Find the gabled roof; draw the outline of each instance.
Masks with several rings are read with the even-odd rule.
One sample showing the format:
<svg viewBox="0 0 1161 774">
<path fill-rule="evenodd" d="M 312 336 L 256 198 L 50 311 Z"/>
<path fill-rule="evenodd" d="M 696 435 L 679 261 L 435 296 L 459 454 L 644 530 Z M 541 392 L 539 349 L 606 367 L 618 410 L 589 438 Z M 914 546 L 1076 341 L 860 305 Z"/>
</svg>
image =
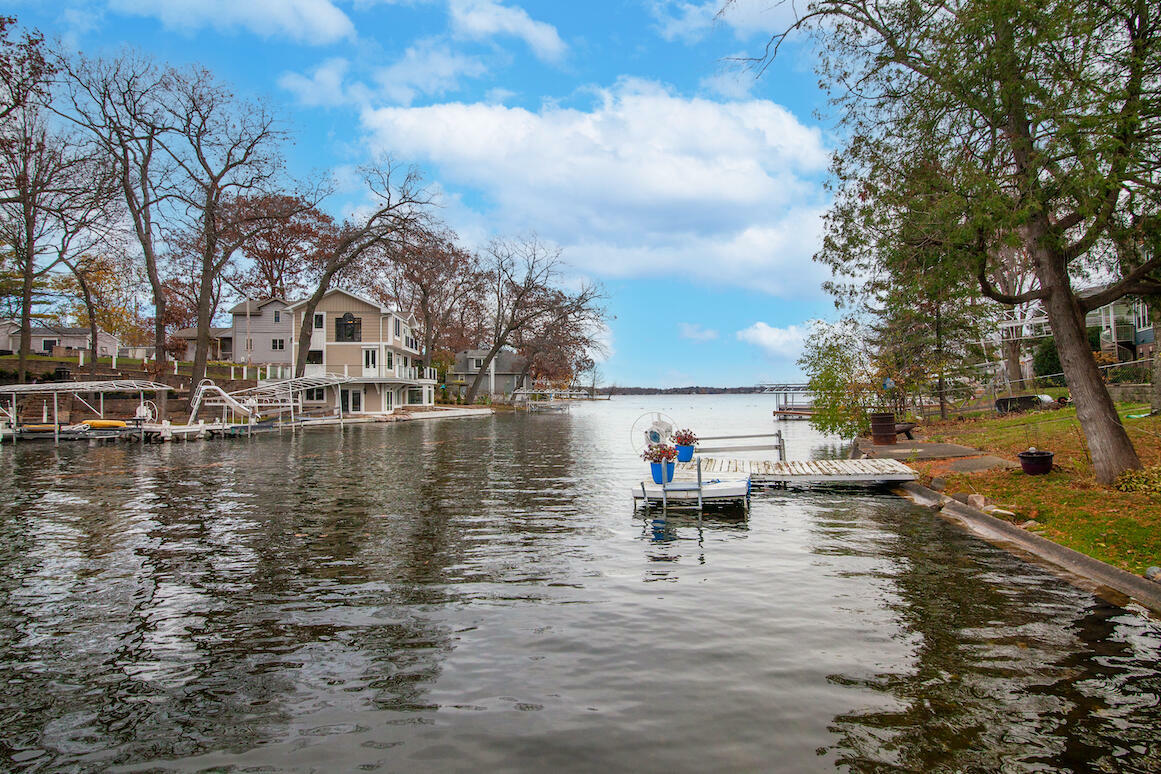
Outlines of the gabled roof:
<svg viewBox="0 0 1161 774">
<path fill-rule="evenodd" d="M 393 308 L 384 305 L 348 290 L 341 288 L 330 288 L 323 295 L 324 299 L 336 293 L 342 294 L 361 302 L 379 309 L 381 314 L 389 314 L 395 312 Z M 288 305 L 288 310 L 294 310 L 306 305 L 307 298 Z"/>
<path fill-rule="evenodd" d="M 260 311 L 265 306 L 277 301 L 287 306 L 286 300 L 276 297 L 259 300 L 249 299 L 236 305 L 230 311 L 231 314 L 245 315 L 248 311 L 252 314 Z"/>
<path fill-rule="evenodd" d="M 211 338 L 226 339 L 232 339 L 233 327 L 210 327 L 209 332 Z M 173 335 L 178 338 L 187 339 L 194 339 L 197 335 L 197 328 L 184 328 L 176 331 Z"/>
<path fill-rule="evenodd" d="M 90 332 L 89 328 L 85 327 L 68 327 L 64 326 L 40 325 L 33 323 L 31 327 L 31 335 L 36 336 L 88 336 Z M 14 333 L 20 329 L 20 322 L 15 320 L 7 319 L 0 320 L 0 325 L 12 326 Z M 98 335 L 112 335 L 98 328 Z"/>
</svg>

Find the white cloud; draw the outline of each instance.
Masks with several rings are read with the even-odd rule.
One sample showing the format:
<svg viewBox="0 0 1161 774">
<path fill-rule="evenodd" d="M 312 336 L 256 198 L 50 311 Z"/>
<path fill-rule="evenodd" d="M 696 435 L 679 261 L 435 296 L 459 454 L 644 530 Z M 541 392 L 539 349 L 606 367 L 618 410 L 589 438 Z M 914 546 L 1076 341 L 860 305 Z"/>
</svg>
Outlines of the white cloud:
<svg viewBox="0 0 1161 774">
<path fill-rule="evenodd" d="M 400 61 L 379 70 L 375 76 L 380 92 L 395 103 L 408 104 L 418 95 L 440 95 L 458 89 L 461 78 L 478 78 L 487 72 L 486 66 L 478 59 L 452 51 L 447 45 L 434 40 L 423 40 L 408 48 Z"/>
<path fill-rule="evenodd" d="M 606 276 L 650 276 L 662 272 L 757 289 L 783 296 L 815 294 L 826 273 L 809 259 L 818 246 L 825 200 L 818 182 L 829 160 L 819 130 L 802 125 L 789 111 L 767 100 L 724 102 L 677 96 L 654 83 L 627 80 L 600 92 L 588 110 L 547 105 L 536 111 L 496 104 L 445 104 L 422 107 L 367 110 L 362 114 L 372 151 L 432 164 L 433 175 L 452 188 L 475 190 L 476 211 L 496 233 L 519 233 L 532 230 L 565 247 L 567 260 L 582 270 Z"/>
<path fill-rule="evenodd" d="M 704 91 L 732 100 L 740 100 L 749 98 L 757 81 L 754 72 L 744 69 L 733 68 L 721 70 L 713 75 L 702 78 L 699 82 L 699 87 Z"/>
<path fill-rule="evenodd" d="M 718 17 L 725 0 L 702 0 L 698 3 L 685 0 L 651 0 L 650 9 L 657 22 L 659 34 L 666 40 L 679 40 L 691 41 L 699 39 L 716 24 L 723 24 L 732 29 L 738 38 L 745 39 L 758 34 L 768 35 L 780 32 L 792 23 L 795 15 L 794 4 L 785 0 L 736 0 Z"/>
<path fill-rule="evenodd" d="M 265 37 L 279 36 L 310 44 L 326 44 L 355 36 L 354 23 L 330 0 L 109 0 L 109 7 L 112 11 L 156 18 L 168 28 L 191 31 L 209 26 L 221 31 L 229 31 L 240 27 Z"/>
<path fill-rule="evenodd" d="M 739 340 L 752 344 L 760 348 L 769 358 L 784 359 L 795 359 L 800 355 L 807 330 L 803 327 L 793 325 L 783 328 L 773 327 L 764 322 L 759 321 L 744 329 L 736 332 L 736 336 Z"/>
<path fill-rule="evenodd" d="M 701 324 L 680 322 L 678 324 L 679 335 L 683 338 L 696 341 L 707 341 L 717 339 L 719 334 L 717 330 L 702 328 Z"/>
<path fill-rule="evenodd" d="M 343 104 L 349 99 L 343 84 L 349 65 L 348 60 L 341 58 L 333 58 L 325 61 L 314 69 L 309 77 L 292 72 L 283 74 L 278 82 L 281 87 L 295 94 L 301 104 L 314 107 L 319 106 L 331 107 Z"/>
<path fill-rule="evenodd" d="M 478 40 L 500 35 L 506 35 L 522 39 L 533 51 L 538 58 L 547 61 L 559 61 L 568 49 L 554 26 L 531 18 L 523 8 L 507 6 L 496 0 L 449 0 L 448 5 L 452 29 L 458 36 Z"/>
</svg>

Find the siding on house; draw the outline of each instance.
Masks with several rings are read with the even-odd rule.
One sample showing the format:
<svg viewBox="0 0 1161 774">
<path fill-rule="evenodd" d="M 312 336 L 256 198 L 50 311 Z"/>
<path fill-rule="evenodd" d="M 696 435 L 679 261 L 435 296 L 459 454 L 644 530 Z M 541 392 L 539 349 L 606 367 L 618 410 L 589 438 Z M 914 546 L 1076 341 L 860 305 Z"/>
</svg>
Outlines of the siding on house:
<svg viewBox="0 0 1161 774">
<path fill-rule="evenodd" d="M 526 364 L 525 359 L 516 353 L 509 350 L 501 350 L 485 370 L 485 374 L 480 391 L 485 394 L 510 396 L 513 392 L 523 386 L 521 375 Z M 456 354 L 452 372 L 452 382 L 457 384 L 461 393 L 466 392 L 470 387 L 480 369 L 476 367 L 476 362 L 485 360 L 487 354 L 487 350 L 465 350 Z M 494 386 L 490 372 L 494 371 Z"/>
<path fill-rule="evenodd" d="M 241 303 L 232 309 L 232 337 L 235 344 L 234 349 L 238 362 L 258 364 L 289 364 L 291 360 L 290 348 L 292 315 L 286 311 L 288 304 L 280 299 L 269 299 L 262 301 Z M 283 342 L 282 350 L 274 350 L 273 343 L 277 339 Z M 280 321 L 274 321 L 276 311 Z M 247 308 L 249 308 L 249 320 L 247 321 Z M 247 348 L 247 338 L 252 346 Z"/>
<path fill-rule="evenodd" d="M 411 405 L 431 405 L 434 401 L 434 379 L 413 377 L 403 369 L 419 365 L 418 353 L 408 342 L 411 320 L 390 309 L 342 290 L 333 289 L 324 296 L 313 314 L 324 316 L 323 329 L 315 329 L 311 320 L 312 342 L 310 353 L 321 352 L 321 363 L 309 363 L 306 368 L 307 375 L 333 373 L 354 377 L 357 381 L 325 388 L 323 400 L 309 401 L 308 406 L 339 408 L 346 393 L 348 406 L 353 405 L 349 395 L 356 392 L 361 396 L 359 413 L 380 413 Z M 337 341 L 337 329 L 343 317 L 348 314 L 360 321 L 360 341 Z M 290 354 L 292 363 L 297 359 L 297 338 L 305 311 L 300 303 L 292 305 Z M 375 351 L 374 370 L 365 368 L 365 350 Z M 418 390 L 416 404 L 411 404 L 412 390 Z M 400 335 L 393 333 L 398 322 Z"/>
<path fill-rule="evenodd" d="M 79 350 L 91 350 L 89 328 L 34 325 L 31 331 L 31 352 L 51 354 L 53 345 Z M 20 344 L 20 323 L 6 320 L 0 323 L 0 349 L 18 352 Z M 98 329 L 97 340 L 98 356 L 109 356 L 117 353 L 119 342 L 116 337 Z"/>
</svg>

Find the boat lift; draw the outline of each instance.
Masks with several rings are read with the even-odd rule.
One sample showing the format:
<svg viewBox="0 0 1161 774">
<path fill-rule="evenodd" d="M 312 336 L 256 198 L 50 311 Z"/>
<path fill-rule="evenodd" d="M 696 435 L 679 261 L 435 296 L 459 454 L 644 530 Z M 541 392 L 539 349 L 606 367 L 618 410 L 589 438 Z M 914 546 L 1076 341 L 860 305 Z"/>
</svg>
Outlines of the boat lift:
<svg viewBox="0 0 1161 774">
<path fill-rule="evenodd" d="M 151 392 L 155 394 L 174 390 L 169 385 L 145 380 L 122 379 L 114 380 L 63 382 L 55 382 L 36 384 L 0 385 L 0 424 L 9 426 L 14 444 L 19 433 L 18 398 L 32 396 L 52 396 L 52 418 L 54 443 L 59 444 L 60 437 L 59 408 L 59 395 L 70 395 L 100 417 L 104 419 L 104 398 L 106 393 L 138 393 L 141 407 L 146 407 L 145 392 Z M 99 397 L 95 407 L 81 396 L 86 394 L 95 394 Z M 4 407 L 3 396 L 10 396 L 9 406 Z"/>
<path fill-rule="evenodd" d="M 201 407 L 221 407 L 224 421 L 227 410 L 246 418 L 250 426 L 262 415 L 289 413 L 293 427 L 295 407 L 301 412 L 301 396 L 307 390 L 328 387 L 355 381 L 355 377 L 328 373 L 317 376 L 307 376 L 269 382 L 253 387 L 227 392 L 209 379 L 204 379 L 196 388 L 191 398 L 191 411 L 188 424 L 193 426 Z"/>
</svg>

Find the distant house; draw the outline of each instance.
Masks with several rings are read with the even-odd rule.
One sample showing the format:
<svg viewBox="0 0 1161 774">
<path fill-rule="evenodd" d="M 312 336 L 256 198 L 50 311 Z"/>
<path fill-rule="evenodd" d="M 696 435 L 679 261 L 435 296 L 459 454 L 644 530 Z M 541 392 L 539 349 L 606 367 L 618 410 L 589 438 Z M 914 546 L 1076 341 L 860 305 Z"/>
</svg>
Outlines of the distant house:
<svg viewBox="0 0 1161 774">
<path fill-rule="evenodd" d="M 291 322 L 293 316 L 288 310 L 289 304 L 279 297 L 261 300 L 248 300 L 231 308 L 233 353 L 236 362 L 247 364 L 290 364 Z"/>
<path fill-rule="evenodd" d="M 411 406 L 431 406 L 434 402 L 435 370 L 421 366 L 415 318 L 345 290 L 331 289 L 326 292 L 309 321 L 311 333 L 304 376 L 340 375 L 353 380 L 342 384 L 319 387 L 305 391 L 305 408 L 330 409 L 347 414 L 377 414 Z M 289 344 L 292 366 L 297 360 L 297 339 L 305 310 L 305 300 L 288 305 L 291 330 Z"/>
<path fill-rule="evenodd" d="M 215 361 L 233 361 L 233 327 L 210 327 L 209 332 L 210 337 L 208 359 Z M 197 333 L 197 327 L 180 329 L 173 334 L 174 337 L 185 342 L 185 351 L 181 359 L 188 361 L 194 360 L 196 355 Z"/>
<path fill-rule="evenodd" d="M 51 355 L 55 347 L 77 350 L 91 350 L 89 328 L 53 326 L 33 324 L 31 334 L 31 353 Z M 12 320 L 2 320 L 0 324 L 0 350 L 10 353 L 18 352 L 20 347 L 21 327 L 19 322 Z M 110 356 L 118 353 L 119 342 L 116 337 L 98 329 L 97 336 L 97 352 L 99 356 Z"/>
<path fill-rule="evenodd" d="M 1155 346 L 1155 333 L 1149 314 L 1148 303 L 1138 298 L 1127 296 L 1087 312 L 1085 318 L 1085 328 L 1098 328 L 1100 332 L 1100 351 L 1121 363 L 1151 357 Z M 1036 305 L 1023 319 L 1000 322 L 1000 338 L 1012 338 L 1028 342 L 1053 336 L 1048 319 L 1041 307 Z M 1077 294 L 1082 298 L 1104 290 L 1108 285 L 1099 285 L 1079 290 Z M 1027 375 L 1031 377 L 1031 355 L 1026 355 Z"/>
<path fill-rule="evenodd" d="M 524 373 L 527 363 L 526 359 L 511 350 L 500 350 L 489 364 L 479 393 L 494 396 L 510 396 L 516 390 L 524 386 Z M 458 388 L 461 395 L 465 394 L 481 370 L 488 353 L 486 350 L 467 350 L 457 353 L 448 386 Z"/>
</svg>

